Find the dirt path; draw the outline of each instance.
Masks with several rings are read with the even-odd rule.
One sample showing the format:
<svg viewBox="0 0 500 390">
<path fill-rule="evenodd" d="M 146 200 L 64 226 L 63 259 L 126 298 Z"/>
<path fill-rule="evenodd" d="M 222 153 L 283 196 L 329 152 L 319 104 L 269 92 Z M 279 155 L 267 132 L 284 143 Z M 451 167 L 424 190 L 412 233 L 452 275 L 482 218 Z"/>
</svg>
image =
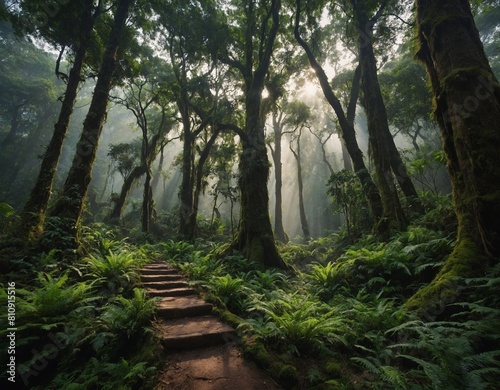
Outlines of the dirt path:
<svg viewBox="0 0 500 390">
<path fill-rule="evenodd" d="M 270 390 L 281 389 L 268 376 L 252 363 L 244 360 L 238 347 L 233 345 L 220 346 L 173 353 L 168 355 L 167 369 L 162 373 L 156 390 L 159 390 L 252 390 Z"/>
<path fill-rule="evenodd" d="M 241 352 L 235 342 L 236 331 L 211 314 L 212 306 L 200 299 L 182 276 L 168 264 L 159 262 L 148 265 L 141 270 L 142 283 L 149 295 L 162 298 L 158 303 L 158 319 L 156 328 L 167 356 L 167 364 L 160 376 L 156 390 L 275 390 L 280 389 L 271 378 L 251 362 L 244 360 Z"/>
</svg>

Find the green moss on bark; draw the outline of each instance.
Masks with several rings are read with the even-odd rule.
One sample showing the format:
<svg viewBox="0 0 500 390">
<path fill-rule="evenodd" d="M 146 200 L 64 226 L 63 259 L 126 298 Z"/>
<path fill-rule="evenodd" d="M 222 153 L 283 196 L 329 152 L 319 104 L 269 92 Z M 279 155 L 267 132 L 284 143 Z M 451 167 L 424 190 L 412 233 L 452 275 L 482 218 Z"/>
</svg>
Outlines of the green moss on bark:
<svg viewBox="0 0 500 390">
<path fill-rule="evenodd" d="M 432 320 L 443 313 L 447 305 L 455 301 L 461 289 L 463 278 L 479 276 L 484 272 L 487 259 L 482 253 L 481 249 L 471 240 L 467 238 L 461 238 L 448 258 L 443 268 L 431 283 L 420 290 L 408 300 L 405 306 L 408 310 L 416 312 L 419 316 L 425 319 Z"/>
</svg>

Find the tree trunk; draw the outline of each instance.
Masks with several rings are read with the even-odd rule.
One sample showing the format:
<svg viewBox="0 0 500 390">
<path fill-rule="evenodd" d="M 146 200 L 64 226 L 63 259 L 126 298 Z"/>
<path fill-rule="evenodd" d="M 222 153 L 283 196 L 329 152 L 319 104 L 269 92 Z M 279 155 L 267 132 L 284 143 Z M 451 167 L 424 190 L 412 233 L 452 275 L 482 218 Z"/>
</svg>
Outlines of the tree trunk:
<svg viewBox="0 0 500 390">
<path fill-rule="evenodd" d="M 383 240 L 388 238 L 391 226 L 403 229 L 407 226 L 407 221 L 402 209 L 392 173 L 392 161 L 394 150 L 390 147 L 390 143 L 394 144 L 389 130 L 386 111 L 378 80 L 376 61 L 373 49 L 373 44 L 371 28 L 373 24 L 368 17 L 364 8 L 364 3 L 359 4 L 353 0 L 358 33 L 359 57 L 361 68 L 361 78 L 364 95 L 363 103 L 367 117 L 371 157 L 374 164 L 378 185 L 383 206 L 383 216 L 377 227 L 377 233 Z"/>
<path fill-rule="evenodd" d="M 20 111 L 23 106 L 27 104 L 27 100 L 22 103 L 18 104 L 12 104 L 11 115 L 11 124 L 10 129 L 7 135 L 2 142 L 2 147 L 9 145 L 14 143 L 19 130 L 20 120 Z"/>
<path fill-rule="evenodd" d="M 294 156 L 297 164 L 297 177 L 299 196 L 299 213 L 301 224 L 302 229 L 304 236 L 304 240 L 307 241 L 311 238 L 308 224 L 305 211 L 303 192 L 302 166 L 301 161 L 301 146 L 300 141 L 302 130 L 300 128 L 297 138 L 297 150 L 295 152 L 290 144 L 290 149 Z"/>
<path fill-rule="evenodd" d="M 390 156 L 391 168 L 394 175 L 403 193 L 407 200 L 412 212 L 417 215 L 421 215 L 424 211 L 423 206 L 412 180 L 397 148 L 394 141 L 393 136 L 388 136 L 388 144 Z M 390 131 L 388 127 L 386 131 Z"/>
<path fill-rule="evenodd" d="M 193 211 L 194 171 L 193 173 L 193 142 L 191 132 L 189 129 L 189 117 L 186 120 L 188 128 L 184 124 L 183 136 L 184 140 L 183 144 L 182 159 L 182 180 L 179 193 L 180 205 L 180 212 L 179 216 L 180 220 L 179 231 L 181 236 L 186 239 L 191 239 L 190 234 L 192 230 L 190 223 L 190 216 Z"/>
<path fill-rule="evenodd" d="M 357 143 L 354 127 L 348 120 L 339 100 L 335 95 L 331 87 L 327 76 L 322 68 L 317 61 L 313 53 L 308 45 L 301 37 L 299 33 L 299 27 L 301 7 L 301 0 L 296 0 L 297 8 L 296 19 L 294 33 L 296 39 L 305 51 L 311 65 L 315 72 L 325 97 L 330 105 L 334 110 L 338 118 L 341 130 L 341 135 L 344 140 L 353 164 L 354 170 L 362 186 L 364 194 L 370 207 L 374 222 L 374 227 L 376 227 L 381 219 L 383 214 L 383 207 L 379 192 L 372 179 L 364 162 L 363 155 Z"/>
<path fill-rule="evenodd" d="M 330 175 L 331 177 L 335 173 L 332 165 L 328 159 L 325 145 L 329 140 L 333 134 L 333 132 L 330 132 L 325 140 L 322 140 L 320 136 L 316 134 L 310 129 L 311 134 L 315 137 L 316 137 L 320 145 L 322 153 L 322 157 L 323 161 L 327 167 Z M 342 142 L 342 137 L 341 140 Z"/>
<path fill-rule="evenodd" d="M 344 169 L 352 172 L 353 170 L 353 166 L 352 161 L 347 148 L 346 143 L 343 137 L 340 138 L 340 139 L 342 151 L 342 162 L 343 160 Z"/>
<path fill-rule="evenodd" d="M 381 162 L 382 167 L 377 172 L 380 185 L 386 189 L 380 188 L 382 197 L 386 197 L 386 207 L 391 207 L 385 212 L 402 228 L 406 227 L 407 221 L 400 206 L 398 194 L 396 190 L 387 191 L 394 186 L 394 178 L 395 178 L 413 211 L 417 214 L 421 214 L 423 209 L 416 190 L 401 157 L 390 132 L 385 105 L 379 84 L 377 66 L 373 46 L 373 27 L 378 15 L 370 20 L 364 9 L 365 5 L 357 3 L 353 0 L 354 8 L 357 20 L 360 59 L 365 108 L 367 114 L 370 146 L 374 163 L 377 170 L 377 161 Z M 380 175 L 386 175 L 384 180 Z"/>
<path fill-rule="evenodd" d="M 282 130 L 281 121 L 277 118 L 274 112 L 272 117 L 273 123 L 274 140 L 275 148 L 272 154 L 275 170 L 275 227 L 274 231 L 277 239 L 282 242 L 287 243 L 289 238 L 284 229 L 283 224 L 282 199 L 282 150 L 281 146 L 282 136 Z"/>
<path fill-rule="evenodd" d="M 164 162 L 164 149 L 165 145 L 162 145 L 160 149 L 160 158 L 159 160 L 157 169 L 155 174 L 154 174 L 151 187 L 152 187 L 153 192 L 156 192 L 160 179 L 162 175 L 162 170 Z"/>
<path fill-rule="evenodd" d="M 134 168 L 125 179 L 119 197 L 116 201 L 112 211 L 109 216 L 110 221 L 116 221 L 120 219 L 123 212 L 124 206 L 133 184 L 137 180 L 144 174 L 145 174 L 147 169 L 145 165 L 141 165 Z"/>
<path fill-rule="evenodd" d="M 453 191 L 453 198 L 458 221 L 458 233 L 456 245 L 452 253 L 447 259 L 443 268 L 430 285 L 422 289 L 408 301 L 407 306 L 419 312 L 422 316 L 431 318 L 444 310 L 444 305 L 454 300 L 458 289 L 456 277 L 472 277 L 484 275 L 485 270 L 497 261 L 500 254 L 500 133 L 500 86 L 491 70 L 476 28 L 468 0 L 445 0 L 439 1 L 417 0 L 418 37 L 420 46 L 417 56 L 425 65 L 431 82 L 435 103 L 435 114 L 441 130 Z"/>
<path fill-rule="evenodd" d="M 269 198 L 267 186 L 270 169 L 264 137 L 264 126 L 260 119 L 260 108 L 262 87 L 248 89 L 246 93 L 246 121 L 245 126 L 246 138 L 241 141 L 243 149 L 240 157 L 239 172 L 239 184 L 241 199 L 240 227 L 234 247 L 243 251 L 243 255 L 251 261 L 262 263 L 267 267 L 287 268 L 285 264 L 278 253 L 275 242 L 269 214 Z"/>
<path fill-rule="evenodd" d="M 42 161 L 38 177 L 27 202 L 21 214 L 21 219 L 19 227 L 19 235 L 25 239 L 29 239 L 38 237 L 42 234 L 45 217 L 51 194 L 53 184 L 63 145 L 76 99 L 86 53 L 89 47 L 95 19 L 92 14 L 92 7 L 93 1 L 90 1 L 85 4 L 89 8 L 85 9 L 86 15 L 82 24 L 82 37 L 79 45 L 75 53 L 74 61 L 68 77 L 66 89 L 59 117 L 54 127 L 54 132 L 48 145 Z"/>
<path fill-rule="evenodd" d="M 69 173 L 63 188 L 63 192 L 51 215 L 63 218 L 64 229 L 67 233 L 77 238 L 79 224 L 85 198 L 91 178 L 92 170 L 97 150 L 99 138 L 106 118 L 106 111 L 113 79 L 113 74 L 117 63 L 118 51 L 121 41 L 122 32 L 125 26 L 129 8 L 132 0 L 119 0 L 117 7 L 112 28 L 103 59 L 89 110 L 83 125 L 83 129 Z"/>
<path fill-rule="evenodd" d="M 258 31 L 260 24 L 256 22 L 257 12 L 254 7 L 259 3 L 250 0 L 245 7 L 246 23 L 244 30 L 245 37 L 244 60 L 240 62 L 229 59 L 227 63 L 237 67 L 243 76 L 245 84 L 245 123 L 244 134 L 241 134 L 242 142 L 242 149 L 239 166 L 239 184 L 241 200 L 240 225 L 238 234 L 231 247 L 241 251 L 246 258 L 268 267 L 287 268 L 277 249 L 269 213 L 269 197 L 267 185 L 270 167 L 265 141 L 264 125 L 261 110 L 262 96 L 265 78 L 269 70 L 275 40 L 279 26 L 279 14 L 282 2 L 278 0 L 272 0 L 262 22 L 262 26 L 266 27 L 266 23 L 272 23 L 267 31 Z M 253 44 L 255 36 L 259 40 L 257 45 Z M 254 57 L 258 52 L 258 59 Z"/>
<path fill-rule="evenodd" d="M 153 197 L 151 183 L 151 172 L 148 167 L 146 170 L 146 177 L 144 185 L 143 202 L 142 207 L 141 224 L 143 232 L 149 232 L 151 227 L 153 211 Z"/>
<path fill-rule="evenodd" d="M 197 218 L 199 207 L 199 200 L 201 193 L 203 189 L 203 179 L 205 175 L 204 168 L 206 162 L 209 156 L 212 147 L 219 133 L 219 130 L 215 129 L 209 140 L 207 142 L 200 155 L 198 162 L 196 166 L 196 174 L 195 187 L 193 195 L 193 206 L 187 222 L 187 227 L 186 231 L 187 235 L 186 238 L 190 240 L 194 238 L 196 233 L 197 222 Z"/>
</svg>

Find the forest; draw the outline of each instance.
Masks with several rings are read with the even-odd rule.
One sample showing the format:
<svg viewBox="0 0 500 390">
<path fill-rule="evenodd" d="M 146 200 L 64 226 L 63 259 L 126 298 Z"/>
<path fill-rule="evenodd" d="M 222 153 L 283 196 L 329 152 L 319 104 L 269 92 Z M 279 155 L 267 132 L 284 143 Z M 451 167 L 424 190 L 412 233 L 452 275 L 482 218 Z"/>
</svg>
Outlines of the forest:
<svg viewBox="0 0 500 390">
<path fill-rule="evenodd" d="M 383 389 L 494 390 L 500 388 L 500 20 L 500 0 L 0 0 L 0 265 L 2 389 L 199 389 L 191 384 L 167 385 L 163 378 L 173 370 L 172 352 L 158 329 L 162 298 L 152 296 L 143 269 L 176 269 L 196 296 L 211 305 L 211 314 L 236 331 L 225 344 L 236 345 L 247 363 L 257 367 L 274 389 Z M 242 379 L 239 388 L 252 389 Z"/>
</svg>

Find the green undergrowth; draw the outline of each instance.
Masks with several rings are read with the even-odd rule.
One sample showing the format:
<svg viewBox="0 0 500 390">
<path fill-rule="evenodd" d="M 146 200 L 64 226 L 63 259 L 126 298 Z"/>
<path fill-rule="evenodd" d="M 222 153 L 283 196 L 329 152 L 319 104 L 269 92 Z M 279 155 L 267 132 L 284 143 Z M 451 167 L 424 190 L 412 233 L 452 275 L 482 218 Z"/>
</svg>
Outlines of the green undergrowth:
<svg viewBox="0 0 500 390">
<path fill-rule="evenodd" d="M 260 268 L 259 264 L 250 263 L 241 256 L 216 257 L 217 247 L 204 243 L 168 242 L 161 245 L 162 254 L 191 279 L 217 307 L 215 312 L 238 329 L 244 354 L 253 360 L 286 389 L 494 389 L 500 378 L 500 297 L 500 275 L 497 268 L 483 278 L 461 280 L 456 286 L 463 286 L 454 301 L 445 301 L 441 312 L 434 312 L 423 320 L 404 310 L 404 302 L 434 278 L 452 249 L 454 239 L 448 230 L 432 229 L 431 216 L 426 216 L 403 232 L 396 233 L 388 242 L 380 243 L 370 236 L 363 236 L 354 243 L 346 244 L 345 236 L 339 234 L 313 241 L 305 245 L 289 244 L 280 246 L 281 253 L 294 272 Z"/>
<path fill-rule="evenodd" d="M 137 248 L 125 240 L 116 240 L 109 231 L 87 229 L 85 240 L 88 254 L 70 265 L 54 251 L 40 255 L 36 269 L 31 271 L 37 276 L 26 282 L 16 282 L 15 289 L 16 314 L 15 318 L 16 336 L 15 360 L 17 368 L 16 384 L 21 388 L 46 389 L 144 389 L 153 388 L 161 349 L 150 324 L 155 315 L 155 301 L 147 297 L 144 290 L 138 287 L 139 276 L 138 270 L 148 259 L 148 248 Z M 6 283 L 1 290 L 2 301 L 7 299 L 8 289 Z M 7 338 L 4 329 L 1 336 L 3 344 Z M 4 369 L 1 380 L 6 380 Z M 7 346 L 2 345 L 2 350 L 7 350 Z M 13 276 L 9 280 L 16 281 Z"/>
</svg>

